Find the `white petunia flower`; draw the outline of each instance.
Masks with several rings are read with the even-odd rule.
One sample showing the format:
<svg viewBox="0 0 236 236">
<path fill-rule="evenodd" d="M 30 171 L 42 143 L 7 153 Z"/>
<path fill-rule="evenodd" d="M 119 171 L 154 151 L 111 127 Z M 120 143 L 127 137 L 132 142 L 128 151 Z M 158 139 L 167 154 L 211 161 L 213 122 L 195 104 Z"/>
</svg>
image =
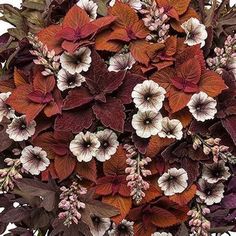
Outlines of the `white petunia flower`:
<svg viewBox="0 0 236 236">
<path fill-rule="evenodd" d="M 8 99 L 11 94 L 11 92 L 6 92 L 8 93 L 0 93 L 0 123 L 5 116 L 8 119 L 14 118 L 15 114 L 15 112 L 11 107 L 6 104 L 6 100 Z"/>
<path fill-rule="evenodd" d="M 186 37 L 185 44 L 191 46 L 199 44 L 201 44 L 201 48 L 202 47 L 205 45 L 205 41 L 207 37 L 207 33 L 205 25 L 201 24 L 199 20 L 195 18 L 190 18 L 188 21 L 184 22 L 181 26 L 184 30 L 187 35 Z"/>
<path fill-rule="evenodd" d="M 161 122 L 162 128 L 158 135 L 163 138 L 173 138 L 178 140 L 182 140 L 181 139 L 183 135 L 183 130 L 182 132 L 183 127 L 180 121 L 176 119 L 169 119 L 168 117 L 164 117 Z"/>
<path fill-rule="evenodd" d="M 203 179 L 200 179 L 198 182 L 199 188 L 201 189 L 197 190 L 196 195 L 198 195 L 201 200 L 207 205 L 212 205 L 215 203 L 220 203 L 222 199 L 224 196 L 224 184 L 219 182 L 219 183 L 212 184 Z"/>
<path fill-rule="evenodd" d="M 225 166 L 225 162 L 222 160 L 221 160 L 216 163 L 210 164 L 205 164 L 203 167 L 202 174 L 202 178 L 211 184 L 216 183 L 222 180 L 227 180 L 230 176 L 229 167 Z"/>
<path fill-rule="evenodd" d="M 21 141 L 26 140 L 30 137 L 34 135 L 35 131 L 36 123 L 34 120 L 32 121 L 28 124 L 26 122 L 26 117 L 27 116 L 23 115 L 20 117 L 15 117 L 10 124 L 9 123 L 7 130 L 6 128 L 6 133 L 9 134 L 9 138 L 13 139 L 15 141 Z"/>
<path fill-rule="evenodd" d="M 203 121 L 211 119 L 214 119 L 214 117 L 217 112 L 216 106 L 217 104 L 216 100 L 215 100 L 207 95 L 206 93 L 202 92 L 193 95 L 187 105 L 194 118 L 198 121 Z"/>
<path fill-rule="evenodd" d="M 71 54 L 67 52 L 65 52 L 61 55 L 60 60 L 62 68 L 69 72 L 71 74 L 79 73 L 83 71 L 88 71 L 89 68 L 92 61 L 91 56 L 91 51 L 89 48 L 85 47 L 82 47 L 73 54 Z"/>
<path fill-rule="evenodd" d="M 22 150 L 20 160 L 24 169 L 33 175 L 38 175 L 48 167 L 50 163 L 49 159 L 47 157 L 47 153 L 39 147 L 34 147 L 31 145 L 26 147 Z"/>
<path fill-rule="evenodd" d="M 172 236 L 172 234 L 171 233 L 163 232 L 156 232 L 151 235 L 152 236 Z"/>
<path fill-rule="evenodd" d="M 178 169 L 174 168 L 171 168 L 158 179 L 158 184 L 159 186 L 166 196 L 171 196 L 177 193 L 181 193 L 187 188 L 188 184 L 187 182 L 188 178 L 187 172 L 182 168 Z"/>
<path fill-rule="evenodd" d="M 76 73 L 75 74 L 71 74 L 65 70 L 63 69 L 62 69 L 58 72 L 57 79 L 57 87 L 62 91 L 69 89 L 75 88 L 76 87 L 80 87 L 82 83 L 83 82 L 85 81 L 85 77 L 80 74 Z"/>
<path fill-rule="evenodd" d="M 93 223 L 93 227 L 90 228 L 92 229 L 90 229 L 93 236 L 104 236 L 104 235 L 109 228 L 110 228 L 111 224 L 111 220 L 108 218 L 102 218 L 96 215 L 95 215 L 91 216 L 91 218 Z"/>
<path fill-rule="evenodd" d="M 156 113 L 151 111 L 144 112 L 138 111 L 138 113 L 134 115 L 133 114 L 132 123 L 132 127 L 135 129 L 138 136 L 144 138 L 148 138 L 152 136 L 153 135 L 157 135 L 159 131 L 160 133 L 161 127 L 161 123 L 162 117 L 160 113 Z"/>
<path fill-rule="evenodd" d="M 100 143 L 100 146 L 96 154 L 96 159 L 102 162 L 103 162 L 110 159 L 113 154 L 115 154 L 117 149 L 119 145 L 119 143 L 117 140 L 117 135 L 113 131 L 109 129 L 106 129 L 102 131 L 98 131 L 96 134 L 96 138 L 97 137 Z"/>
<path fill-rule="evenodd" d="M 85 161 L 83 162 L 87 162 L 91 161 L 92 157 L 95 157 L 99 147 L 100 147 L 100 143 L 98 139 L 95 134 L 92 133 L 88 131 L 84 134 L 85 133 L 81 132 L 75 136 L 75 138 L 71 141 L 70 146 L 70 151 L 74 154 L 72 155 L 76 156 L 78 161 L 80 162 Z"/>
<path fill-rule="evenodd" d="M 77 6 L 85 10 L 91 19 L 93 20 L 97 18 L 97 14 L 98 6 L 94 1 L 90 0 L 79 0 L 77 4 Z"/>
<path fill-rule="evenodd" d="M 136 10 L 140 10 L 142 8 L 142 4 L 141 0 L 120 0 L 120 2 L 126 3 L 132 8 Z M 114 6 L 116 1 L 119 2 L 119 0 L 111 0 L 109 4 L 110 6 Z"/>
<path fill-rule="evenodd" d="M 162 108 L 165 97 L 166 92 L 164 88 L 160 87 L 157 83 L 151 80 L 145 80 L 142 84 L 138 84 L 135 86 L 131 95 L 132 97 L 136 107 L 142 112 L 150 111 L 157 112 Z"/>
<path fill-rule="evenodd" d="M 134 64 L 135 64 L 135 60 L 131 54 L 132 53 L 120 54 L 119 53 L 110 58 L 109 63 L 108 71 L 113 71 L 117 72 L 123 70 L 131 69 Z"/>
<path fill-rule="evenodd" d="M 112 225 L 112 229 L 108 231 L 108 235 L 111 236 L 134 236 L 134 227 L 133 229 L 134 222 L 126 221 L 128 220 L 123 219 L 120 223 L 116 225 L 114 222 Z"/>
</svg>

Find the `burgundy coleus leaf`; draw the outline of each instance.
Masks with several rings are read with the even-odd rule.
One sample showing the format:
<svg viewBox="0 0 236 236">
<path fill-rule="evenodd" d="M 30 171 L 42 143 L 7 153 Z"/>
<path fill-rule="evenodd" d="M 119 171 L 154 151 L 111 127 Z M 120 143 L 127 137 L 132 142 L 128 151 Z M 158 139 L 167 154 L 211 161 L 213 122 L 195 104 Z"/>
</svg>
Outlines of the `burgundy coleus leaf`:
<svg viewBox="0 0 236 236">
<path fill-rule="evenodd" d="M 74 108 L 78 108 L 79 107 L 87 104 L 92 101 L 94 100 L 93 96 L 90 92 L 86 87 L 79 87 L 81 88 L 77 88 L 70 91 L 67 96 L 65 100 L 64 101 L 63 110 L 69 110 Z"/>
<path fill-rule="evenodd" d="M 99 103 L 97 102 L 93 107 L 93 111 L 97 118 L 98 119 L 101 121 L 104 126 L 109 127 L 117 131 L 118 131 L 122 132 L 124 128 L 124 124 L 125 116 L 124 107 L 120 100 L 110 97 L 109 97 L 106 102 L 107 103 Z"/>
<path fill-rule="evenodd" d="M 92 63 L 89 70 L 86 74 L 86 84 L 88 85 L 90 92 L 94 95 L 95 99 L 100 100 L 102 100 L 98 99 L 104 95 L 109 94 L 113 92 L 119 88 L 123 82 L 123 81 L 125 77 L 126 73 L 125 71 L 115 72 L 109 72 L 104 61 L 94 49 L 91 56 L 92 58 Z"/>
<path fill-rule="evenodd" d="M 236 145 L 236 128 L 235 130 L 236 124 L 236 115 L 231 115 L 233 116 L 226 117 L 226 118 L 221 120 L 221 122 L 223 126 L 229 134 L 231 137 L 235 145 Z"/>
<path fill-rule="evenodd" d="M 127 72 L 125 77 L 123 81 L 123 83 L 119 88 L 119 89 L 115 94 L 115 96 L 121 100 L 123 104 L 130 104 L 132 101 L 131 92 L 132 94 L 133 89 L 138 83 L 142 83 L 145 79 L 145 78 L 139 75 L 130 73 L 131 72 Z"/>
<path fill-rule="evenodd" d="M 61 115 L 57 116 L 56 121 L 55 119 L 54 129 L 58 131 L 70 131 L 74 133 L 78 133 L 82 131 L 84 129 L 88 129 L 92 124 L 94 119 L 95 119 L 92 109 L 91 110 L 89 106 L 88 108 L 83 108 L 75 110 L 65 111 L 63 111 Z"/>
<path fill-rule="evenodd" d="M 74 133 L 81 132 L 84 128 L 88 129 L 92 124 L 93 119 L 96 117 L 103 125 L 119 132 L 123 132 L 125 120 L 125 108 L 122 104 L 128 104 L 132 102 L 131 93 L 136 84 L 143 82 L 144 78 L 138 75 L 133 75 L 125 71 L 115 72 L 109 72 L 104 62 L 96 51 L 92 51 L 92 63 L 89 70 L 86 74 L 86 81 L 87 87 L 82 87 L 71 90 L 64 101 L 63 109 L 63 113 L 56 118 L 55 125 L 56 130 L 72 131 Z"/>
<path fill-rule="evenodd" d="M 45 94 L 42 92 L 38 90 L 36 90 L 28 94 L 28 98 L 33 102 L 40 104 L 46 104 L 54 100 L 53 99 L 53 98 L 51 93 L 47 93 Z"/>
<path fill-rule="evenodd" d="M 217 117 L 221 119 L 225 118 L 228 116 L 232 115 L 236 115 L 236 83 L 235 78 L 233 74 L 226 71 L 224 71 L 222 75 L 222 77 L 228 89 L 224 90 L 218 97 L 217 105 L 218 103 L 217 110 L 218 110 Z"/>
</svg>

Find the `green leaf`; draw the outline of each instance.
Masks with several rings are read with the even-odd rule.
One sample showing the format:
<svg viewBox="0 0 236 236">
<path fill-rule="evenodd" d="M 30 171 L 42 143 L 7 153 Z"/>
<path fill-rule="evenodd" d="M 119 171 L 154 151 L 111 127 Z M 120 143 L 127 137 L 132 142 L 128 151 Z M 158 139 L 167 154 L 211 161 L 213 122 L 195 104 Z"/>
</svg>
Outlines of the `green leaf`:
<svg viewBox="0 0 236 236">
<path fill-rule="evenodd" d="M 19 9 L 12 6 L 8 4 L 0 4 L 0 13 L 2 13 L 2 17 L 1 15 L 0 20 L 2 20 L 11 24 L 21 29 L 23 29 L 25 28 L 24 19 Z"/>
<path fill-rule="evenodd" d="M 98 6 L 98 11 L 97 9 L 98 14 L 102 16 L 106 16 L 107 14 L 107 8 L 106 4 L 108 3 L 108 0 L 95 0 L 95 2 L 96 2 Z"/>
<path fill-rule="evenodd" d="M 8 33 L 13 37 L 19 40 L 21 40 L 27 36 L 27 35 L 23 30 L 15 28 L 10 28 L 9 30 L 8 28 Z"/>
<path fill-rule="evenodd" d="M 45 1 L 43 0 L 24 0 L 22 4 L 22 6 L 26 7 L 27 8 L 39 11 L 43 11 L 45 8 Z"/>
</svg>

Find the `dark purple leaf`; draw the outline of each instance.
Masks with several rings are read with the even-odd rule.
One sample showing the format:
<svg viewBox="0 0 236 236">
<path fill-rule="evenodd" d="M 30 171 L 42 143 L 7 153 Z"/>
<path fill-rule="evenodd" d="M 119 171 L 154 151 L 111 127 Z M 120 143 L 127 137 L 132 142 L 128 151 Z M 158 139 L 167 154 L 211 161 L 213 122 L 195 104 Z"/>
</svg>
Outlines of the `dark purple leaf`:
<svg viewBox="0 0 236 236">
<path fill-rule="evenodd" d="M 222 204 L 225 208 L 232 209 L 236 208 L 236 193 L 232 193 L 230 194 L 225 196 L 222 201 Z"/>
<path fill-rule="evenodd" d="M 132 102 L 131 94 L 133 90 L 133 89 L 138 83 L 142 83 L 145 78 L 139 75 L 133 74 L 132 74 L 129 72 L 127 72 L 127 73 L 124 80 L 122 85 L 120 87 L 116 93 L 116 97 L 120 99 L 121 100 L 123 104 L 128 104 Z"/>
<path fill-rule="evenodd" d="M 93 50 L 92 55 L 92 63 L 90 67 L 88 72 L 86 74 L 86 82 L 92 94 L 97 95 L 95 96 L 108 94 L 113 92 L 119 88 L 123 81 L 126 73 L 125 71 L 113 72 L 109 72 L 103 60 L 95 50 Z"/>
<path fill-rule="evenodd" d="M 11 146 L 12 142 L 13 142 L 9 137 L 9 136 L 6 132 L 7 127 L 10 122 L 9 120 L 5 119 L 1 122 L 0 123 L 0 152 L 2 152 Z"/>
<path fill-rule="evenodd" d="M 223 126 L 227 131 L 230 135 L 235 145 L 236 145 L 236 115 L 232 116 L 230 116 L 225 119 L 221 119 L 223 120 L 221 121 Z"/>
<path fill-rule="evenodd" d="M 105 127 L 108 127 L 115 130 L 119 132 L 123 132 L 124 128 L 124 124 L 125 116 L 124 109 L 125 109 L 121 102 L 117 99 L 111 97 L 107 99 L 106 103 L 99 103 L 97 102 L 93 107 L 93 111 L 96 116 L 96 118 L 100 120 Z"/>
<path fill-rule="evenodd" d="M 16 183 L 19 189 L 25 194 L 29 196 L 38 197 L 42 198 L 41 207 L 48 211 L 52 211 L 55 208 L 56 204 L 56 193 L 57 189 L 55 189 L 52 185 L 41 182 L 37 180 L 31 179 L 27 179 L 25 178 L 20 180 Z"/>
<path fill-rule="evenodd" d="M 74 133 L 78 133 L 82 131 L 84 129 L 88 129 L 92 124 L 94 117 L 92 110 L 89 108 L 90 109 L 84 108 L 86 109 L 81 109 L 74 111 L 65 111 L 60 115 L 56 118 L 54 128 L 57 131 L 70 131 Z"/>
<path fill-rule="evenodd" d="M 188 229 L 184 223 L 182 223 L 179 228 L 175 235 L 176 236 L 189 236 L 189 233 Z"/>
<path fill-rule="evenodd" d="M 147 147 L 149 142 L 149 139 L 140 138 L 140 137 L 135 134 L 137 133 L 133 133 L 132 138 L 133 141 L 135 146 L 138 150 L 140 153 L 145 154 L 146 152 Z"/>
<path fill-rule="evenodd" d="M 88 89 L 84 87 L 79 87 L 81 88 L 77 88 L 70 91 L 67 96 L 65 100 L 64 101 L 63 110 L 68 110 L 79 107 L 83 105 L 87 104 L 93 100 L 93 96 L 90 93 Z"/>
<path fill-rule="evenodd" d="M 236 193 L 236 177 L 234 177 L 236 176 L 232 177 L 228 185 L 227 190 L 228 191 L 230 192 L 231 191 Z"/>
<path fill-rule="evenodd" d="M 4 223 L 9 223 L 9 222 L 13 223 L 22 221 L 22 220 L 27 218 L 28 216 L 29 218 L 29 210 L 26 209 L 22 207 L 16 207 L 18 208 L 13 208 L 9 210 L 3 215 L 0 217 L 0 221 Z"/>
<path fill-rule="evenodd" d="M 64 236 L 93 236 L 90 231 L 89 227 L 84 223 L 81 221 L 78 222 L 78 224 L 73 224 L 68 227 L 63 224 L 63 221 L 58 220 L 60 219 L 55 219 L 53 223 L 53 228 L 54 228 L 50 235 L 51 236 L 53 236 L 62 235 L 63 232 L 63 235 Z"/>
</svg>

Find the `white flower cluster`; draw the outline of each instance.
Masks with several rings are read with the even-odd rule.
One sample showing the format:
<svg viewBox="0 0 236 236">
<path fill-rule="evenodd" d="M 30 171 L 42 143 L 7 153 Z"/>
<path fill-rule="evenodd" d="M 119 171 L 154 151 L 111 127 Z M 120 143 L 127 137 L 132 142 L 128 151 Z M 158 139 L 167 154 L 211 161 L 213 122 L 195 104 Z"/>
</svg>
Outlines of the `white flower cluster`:
<svg viewBox="0 0 236 236">
<path fill-rule="evenodd" d="M 91 51 L 89 48 L 85 47 L 81 47 L 76 51 L 72 54 L 65 52 L 60 56 L 60 61 L 62 69 L 58 72 L 57 77 L 57 84 L 58 88 L 62 91 L 69 89 L 71 89 L 76 87 L 80 87 L 83 81 L 84 82 L 85 81 L 85 77 L 80 73 L 83 72 L 87 72 L 89 68 L 92 61 L 91 55 Z"/>
<path fill-rule="evenodd" d="M 155 82 L 151 80 L 146 80 L 141 84 L 137 84 L 134 88 L 132 94 L 133 101 L 135 105 L 138 110 L 137 114 L 134 115 L 132 121 L 132 125 L 136 132 L 138 136 L 144 138 L 148 138 L 154 135 L 158 135 L 163 138 L 174 138 L 178 139 L 178 140 L 182 138 L 183 133 L 182 131 L 183 127 L 180 121 L 176 119 L 169 119 L 168 117 L 162 118 L 160 111 L 163 105 L 163 100 L 164 102 L 166 92 L 165 89 L 160 86 Z"/>
<path fill-rule="evenodd" d="M 141 156 L 136 150 L 134 146 L 126 144 L 124 147 L 126 149 L 127 153 L 127 158 L 126 162 L 128 166 L 125 170 L 125 171 L 128 175 L 127 174 L 126 180 L 128 181 L 127 186 L 130 187 L 131 191 L 131 195 L 136 204 L 139 204 L 145 196 L 145 190 L 149 189 L 149 183 L 145 180 L 142 178 L 148 176 L 152 174 L 150 170 L 146 169 L 146 166 L 151 162 L 151 158 L 147 157 L 141 157 Z"/>
<path fill-rule="evenodd" d="M 212 164 L 205 164 L 203 167 L 202 174 L 202 178 L 198 181 L 199 189 L 196 193 L 201 200 L 203 202 L 207 205 L 212 205 L 215 203 L 220 203 L 224 195 L 223 196 L 224 190 L 224 184 L 221 182 L 228 180 L 231 174 L 230 175 L 229 167 L 226 166 L 224 160 L 219 161 Z"/>
<path fill-rule="evenodd" d="M 232 72 L 236 79 L 236 34 L 234 34 L 234 36 L 229 35 L 226 40 L 223 48 L 215 48 L 214 51 L 216 55 L 215 57 L 207 59 L 207 63 L 210 68 L 211 69 L 216 71 L 217 73 L 222 74 L 223 70 L 225 69 Z"/>
<path fill-rule="evenodd" d="M 144 3 L 143 4 L 143 8 L 139 12 L 145 16 L 142 19 L 145 25 L 152 33 L 149 34 L 146 38 L 147 41 L 157 42 L 162 43 L 169 37 L 169 33 L 170 25 L 165 22 L 169 20 L 169 18 L 165 12 L 165 8 L 159 8 L 156 2 L 157 1 L 148 1 Z"/>
<path fill-rule="evenodd" d="M 84 161 L 85 162 L 89 162 L 94 157 L 98 160 L 102 162 L 103 162 L 110 159 L 113 154 L 115 154 L 117 149 L 119 145 L 119 142 L 117 141 L 118 137 L 117 137 L 116 133 L 109 129 L 104 129 L 106 130 L 99 131 L 95 134 L 88 131 L 84 134 L 85 133 L 81 132 L 75 136 L 75 138 L 71 141 L 70 146 L 70 150 L 77 159 L 80 162 Z"/>
<path fill-rule="evenodd" d="M 37 59 L 34 59 L 34 63 L 38 65 L 42 65 L 46 68 L 45 69 L 42 73 L 44 76 L 48 76 L 57 73 L 58 70 L 60 66 L 59 60 L 60 58 L 60 56 L 56 55 L 55 51 L 54 50 L 50 51 L 49 52 L 48 47 L 41 42 L 39 41 L 38 37 L 30 33 L 28 36 L 29 41 L 32 45 L 34 49 L 35 50 L 31 50 L 30 53 L 35 56 L 37 56 Z"/>
</svg>

